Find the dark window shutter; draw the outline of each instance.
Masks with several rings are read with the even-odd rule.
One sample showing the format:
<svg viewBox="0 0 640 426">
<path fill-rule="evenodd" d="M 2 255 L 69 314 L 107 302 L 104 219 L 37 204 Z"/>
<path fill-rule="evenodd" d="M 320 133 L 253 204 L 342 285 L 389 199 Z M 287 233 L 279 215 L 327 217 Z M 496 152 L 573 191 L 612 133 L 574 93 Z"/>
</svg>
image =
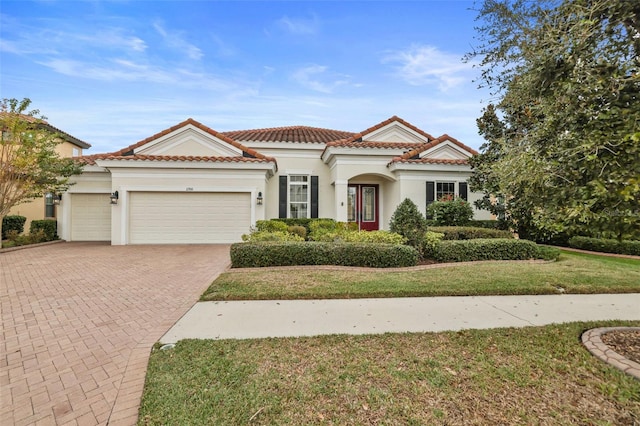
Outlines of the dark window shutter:
<svg viewBox="0 0 640 426">
<path fill-rule="evenodd" d="M 279 179 L 279 218 L 287 218 L 287 202 L 288 180 L 287 176 L 280 176 Z"/>
<path fill-rule="evenodd" d="M 463 200 L 467 201 L 468 197 L 467 183 L 465 182 L 460 182 L 459 185 L 459 195 Z"/>
<path fill-rule="evenodd" d="M 318 218 L 318 176 L 311 176 L 311 218 Z"/>
<path fill-rule="evenodd" d="M 435 182 L 431 181 L 427 181 L 426 184 L 426 207 L 427 207 L 435 201 Z M 429 215 L 427 213 L 425 218 L 430 219 Z"/>
</svg>

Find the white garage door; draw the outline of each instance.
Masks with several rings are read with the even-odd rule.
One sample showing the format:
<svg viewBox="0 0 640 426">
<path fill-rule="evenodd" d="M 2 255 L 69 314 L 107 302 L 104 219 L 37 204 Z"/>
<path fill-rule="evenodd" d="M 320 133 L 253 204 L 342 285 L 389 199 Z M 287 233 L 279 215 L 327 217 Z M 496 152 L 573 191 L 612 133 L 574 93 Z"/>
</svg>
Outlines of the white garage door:
<svg viewBox="0 0 640 426">
<path fill-rule="evenodd" d="M 251 224 L 250 209 L 250 193 L 177 193 L 155 192 L 130 192 L 129 243 L 134 244 L 157 244 L 228 243 L 241 241 L 241 234 L 248 233 Z"/>
<path fill-rule="evenodd" d="M 72 206 L 71 217 L 71 241 L 111 241 L 111 207 L 109 194 L 71 194 L 71 202 Z"/>
</svg>

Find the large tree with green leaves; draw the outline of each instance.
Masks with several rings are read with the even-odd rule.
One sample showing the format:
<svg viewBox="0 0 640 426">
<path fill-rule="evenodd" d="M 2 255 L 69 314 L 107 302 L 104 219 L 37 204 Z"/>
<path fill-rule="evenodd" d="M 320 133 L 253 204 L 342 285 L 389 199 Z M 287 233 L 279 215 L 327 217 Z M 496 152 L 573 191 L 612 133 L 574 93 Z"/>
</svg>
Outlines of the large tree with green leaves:
<svg viewBox="0 0 640 426">
<path fill-rule="evenodd" d="M 0 144 L 0 218 L 6 216 L 10 209 L 14 206 L 32 199 L 42 197 L 46 192 L 59 193 L 68 189 L 70 176 L 81 172 L 81 165 L 68 158 L 61 158 L 55 148 L 64 140 L 48 126 L 37 109 L 29 111 L 31 101 L 26 98 L 20 101 L 13 99 L 3 99 L 0 105 L 0 129 L 2 133 Z"/>
<path fill-rule="evenodd" d="M 514 222 L 521 233 L 531 238 L 546 239 L 562 233 L 640 239 L 640 2 L 614 0 L 484 0 L 478 11 L 478 37 L 480 44 L 467 58 L 480 60 L 481 86 L 490 88 L 497 99 L 478 120 L 480 133 L 486 140 L 479 155 L 471 161 L 474 172 L 470 187 L 490 194 L 480 203 L 498 213 L 505 212 Z"/>
</svg>

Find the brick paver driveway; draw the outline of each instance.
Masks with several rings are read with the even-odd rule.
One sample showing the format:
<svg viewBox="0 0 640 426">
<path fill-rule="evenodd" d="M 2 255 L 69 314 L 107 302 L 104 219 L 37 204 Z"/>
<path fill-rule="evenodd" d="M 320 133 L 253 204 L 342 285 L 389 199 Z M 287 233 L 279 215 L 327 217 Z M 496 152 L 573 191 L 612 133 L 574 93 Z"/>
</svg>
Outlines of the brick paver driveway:
<svg viewBox="0 0 640 426">
<path fill-rule="evenodd" d="M 102 243 L 61 243 L 16 251 L 0 253 L 0 303 L 2 323 L 0 341 L 0 424 L 87 424 L 135 424 L 139 405 L 150 348 L 197 300 L 199 295 L 229 263 L 229 247 L 225 245 L 197 246 L 112 246 Z"/>
</svg>

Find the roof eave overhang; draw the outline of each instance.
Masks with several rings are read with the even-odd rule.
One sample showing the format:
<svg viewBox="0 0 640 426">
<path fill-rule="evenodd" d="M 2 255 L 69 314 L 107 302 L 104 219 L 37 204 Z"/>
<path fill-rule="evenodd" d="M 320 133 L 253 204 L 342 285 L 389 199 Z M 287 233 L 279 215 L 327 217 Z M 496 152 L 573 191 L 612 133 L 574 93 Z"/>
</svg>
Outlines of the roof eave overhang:
<svg viewBox="0 0 640 426">
<path fill-rule="evenodd" d="M 277 165 L 275 161 L 191 161 L 169 160 L 134 160 L 112 159 L 103 159 L 101 160 L 96 160 L 96 164 L 102 168 L 113 169 L 119 168 L 138 169 L 220 169 L 255 170 L 262 170 L 267 172 L 272 176 L 277 170 Z"/>
<path fill-rule="evenodd" d="M 464 172 L 471 172 L 471 167 L 467 164 L 458 164 L 436 163 L 403 162 L 396 161 L 388 164 L 388 167 L 391 172 L 402 171 L 433 171 Z"/>
</svg>

